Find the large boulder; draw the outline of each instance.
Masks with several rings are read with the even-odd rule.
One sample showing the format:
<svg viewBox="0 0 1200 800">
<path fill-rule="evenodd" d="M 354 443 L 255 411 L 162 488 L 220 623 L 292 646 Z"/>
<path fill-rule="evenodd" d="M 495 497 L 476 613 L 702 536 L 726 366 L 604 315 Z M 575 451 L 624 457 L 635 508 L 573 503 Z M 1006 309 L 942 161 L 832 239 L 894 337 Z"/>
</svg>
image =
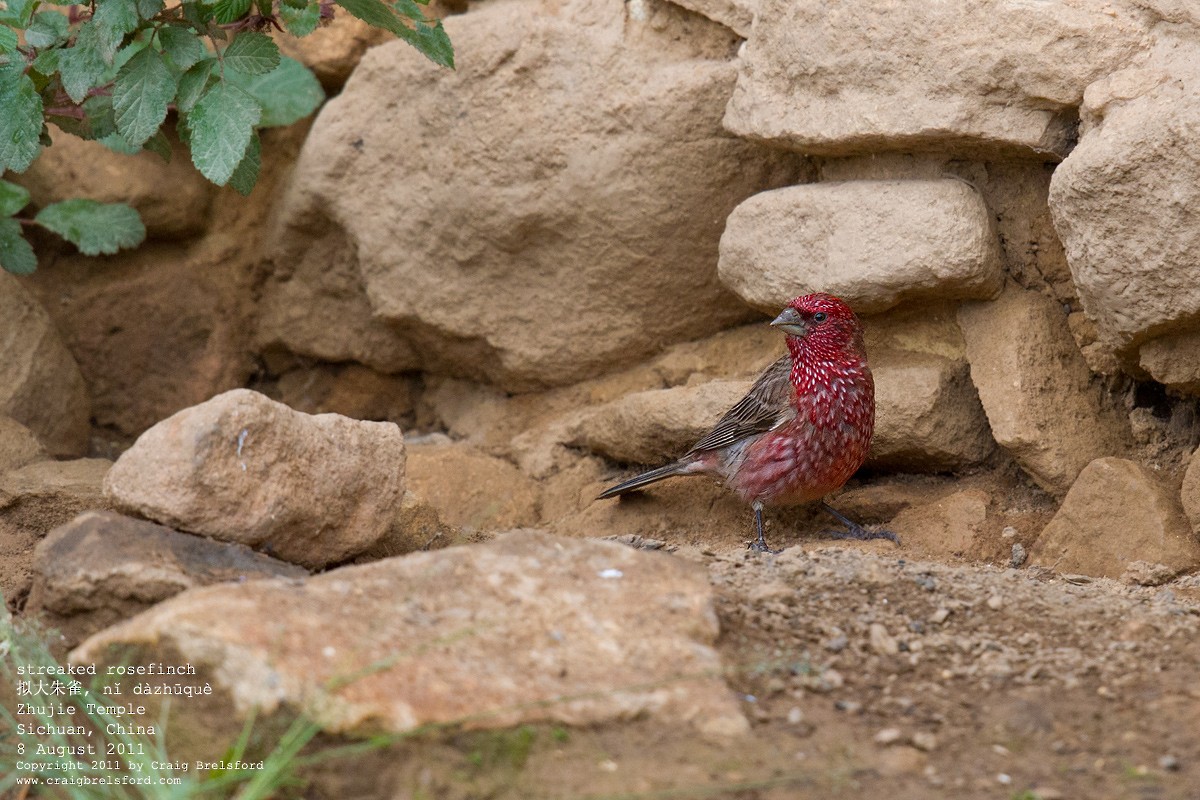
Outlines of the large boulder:
<svg viewBox="0 0 1200 800">
<path fill-rule="evenodd" d="M 1118 578 L 1131 571 L 1135 576 L 1144 571 L 1135 566 L 1138 561 L 1151 566 L 1153 572 L 1168 577 L 1200 566 L 1200 541 L 1185 517 L 1177 495 L 1167 481 L 1148 467 L 1120 458 L 1100 458 L 1088 465 L 1071 488 L 1058 512 L 1041 534 L 1030 550 L 1030 563 L 1064 572 Z"/>
<path fill-rule="evenodd" d="M 1200 129 L 1200 38 L 1174 34 L 1164 26 L 1147 61 L 1094 83 L 1084 96 L 1080 143 L 1054 173 L 1049 199 L 1056 226 L 1064 244 L 1082 306 L 1097 325 L 1100 343 L 1132 364 L 1138 363 L 1136 348 L 1141 345 L 1143 367 L 1157 378 L 1172 384 L 1191 384 L 1198 378 L 1194 368 L 1181 371 L 1172 362 L 1171 351 L 1195 351 L 1194 339 L 1177 337 L 1200 329 L 1200 283 L 1195 279 L 1200 236 L 1200 139 L 1190 133 Z M 1161 346 L 1147 341 L 1167 337 Z"/>
<path fill-rule="evenodd" d="M 948 150 L 1042 159 L 1066 156 L 1074 140 L 1075 111 L 1088 84 L 1127 64 L 1146 47 L 1152 18 L 1142 10 L 1103 0 L 1021 3 L 1004 0 L 975 0 L 905 4 L 902 14 L 894 0 L 835 0 L 820 3 L 762 0 L 744 53 L 737 85 L 724 122 L 732 132 L 815 154 L 838 155 L 886 150 Z"/>
<path fill-rule="evenodd" d="M 1041 487 L 1057 497 L 1064 496 L 1086 464 L 1102 456 L 1124 454 L 1132 443 L 1127 419 L 1118 411 L 1091 374 L 1070 333 L 1064 308 L 1050 297 L 1011 285 L 996 302 L 966 304 L 958 311 L 972 377 L 995 439 Z"/>
<path fill-rule="evenodd" d="M 59 457 L 79 455 L 86 451 L 90 432 L 90 402 L 80 369 L 63 343 L 48 313 L 14 276 L 0 270 L 0 378 L 0 411 L 33 431 L 51 454 Z"/>
<path fill-rule="evenodd" d="M 0 476 L 8 471 L 46 458 L 45 449 L 34 433 L 26 427 L 7 415 L 0 414 Z"/>
<path fill-rule="evenodd" d="M 370 49 L 342 92 L 319 114 L 284 197 L 272 236 L 275 272 L 265 289 L 259 341 L 328 360 L 358 360 L 385 372 L 416 366 L 521 390 L 569 383 L 676 342 L 703 336 L 747 317 L 746 307 L 722 288 L 713 267 L 725 217 L 747 195 L 798 179 L 801 161 L 731 136 L 722 129 L 719 116 L 736 78 L 731 58 L 736 38 L 728 29 L 666 3 L 645 3 L 635 15 L 620 0 L 579 0 L 563 11 L 531 3 L 494 3 L 444 21 L 459 58 L 454 72 L 435 67 L 401 41 Z"/>
<path fill-rule="evenodd" d="M 978 192 L 964 181 L 952 180 L 854 181 L 793 186 L 755 195 L 738 206 L 730 216 L 720 242 L 719 274 L 722 282 L 749 304 L 765 310 L 777 310 L 794 297 L 820 290 L 842 297 L 862 314 L 878 313 L 908 301 L 987 299 L 999 293 L 1003 278 L 995 229 L 989 212 Z"/>
<path fill-rule="evenodd" d="M 304 713 L 328 731 L 353 734 L 404 733 L 448 724 L 470 729 L 504 728 L 532 721 L 584 726 L 638 719 L 717 736 L 738 735 L 749 727 L 722 678 L 720 660 L 713 646 L 718 630 L 711 589 L 703 569 L 665 555 L 644 553 L 616 543 L 555 537 L 523 530 L 477 546 L 451 548 L 338 569 L 299 583 L 271 580 L 201 588 L 183 593 L 130 620 L 93 636 L 71 655 L 74 662 L 188 662 L 213 688 L 212 700 L 222 705 L 221 721 L 235 733 L 254 708 L 261 717 L 281 711 Z M 173 707 L 172 731 L 184 730 L 198 706 L 182 702 Z"/>
<path fill-rule="evenodd" d="M 405 449 L 402 433 L 393 423 L 356 421 L 334 414 L 306 415 L 247 389 L 228 391 L 200 405 L 183 410 L 149 429 L 118 459 L 104 481 L 105 495 L 121 510 L 152 519 L 173 528 L 263 549 L 279 558 L 314 569 L 342 561 L 382 543 L 400 518 L 404 492 Z"/>
</svg>

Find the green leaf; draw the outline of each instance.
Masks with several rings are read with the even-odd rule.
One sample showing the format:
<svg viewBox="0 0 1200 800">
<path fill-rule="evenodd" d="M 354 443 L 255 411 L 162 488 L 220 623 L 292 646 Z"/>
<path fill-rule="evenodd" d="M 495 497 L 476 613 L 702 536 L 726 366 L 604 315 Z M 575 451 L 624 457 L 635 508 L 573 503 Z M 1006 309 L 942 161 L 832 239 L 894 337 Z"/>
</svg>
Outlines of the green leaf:
<svg viewBox="0 0 1200 800">
<path fill-rule="evenodd" d="M 313 32 L 319 24 L 320 18 L 320 10 L 319 3 L 313 2 L 302 5 L 298 10 L 285 2 L 279 8 L 279 16 L 288 32 L 297 37 L 303 37 Z"/>
<path fill-rule="evenodd" d="M 17 213 L 29 203 L 30 197 L 29 192 L 23 187 L 0 179 L 0 217 L 7 217 Z"/>
<path fill-rule="evenodd" d="M 275 69 L 280 64 L 280 54 L 277 45 L 265 34 L 254 32 L 243 32 L 238 34 L 231 44 L 223 52 L 223 61 L 227 67 L 249 75 L 263 75 Z"/>
<path fill-rule="evenodd" d="M 12 53 L 15 52 L 18 46 L 18 38 L 15 30 L 3 24 L 0 28 L 0 54 Z"/>
<path fill-rule="evenodd" d="M 318 80 L 308 68 L 291 58 L 283 57 L 278 67 L 267 75 L 253 76 L 230 70 L 225 71 L 227 81 L 242 88 L 258 101 L 262 109 L 261 126 L 272 127 L 289 125 L 311 114 L 324 100 L 325 94 Z"/>
<path fill-rule="evenodd" d="M 337 0 L 338 4 L 355 16 L 371 25 L 391 31 L 414 47 L 432 61 L 442 66 L 453 67 L 453 49 L 440 21 L 426 20 L 416 5 L 405 0 L 398 0 L 399 5 L 394 7 L 378 0 Z M 411 26 L 396 15 L 396 9 L 413 21 Z"/>
<path fill-rule="evenodd" d="M 63 86 L 69 97 L 76 103 L 82 102 L 90 89 L 98 85 L 103 81 L 108 61 L 102 56 L 99 28 L 92 22 L 87 22 L 81 26 L 76 36 L 75 46 L 60 50 L 59 67 Z"/>
<path fill-rule="evenodd" d="M 87 199 L 71 199 L 47 206 L 36 215 L 35 221 L 73 243 L 84 255 L 115 254 L 119 249 L 135 247 L 145 239 L 145 228 L 137 212 L 129 206 L 121 203 L 106 204 Z"/>
<path fill-rule="evenodd" d="M 185 71 L 208 56 L 208 51 L 201 39 L 189 28 L 166 26 L 159 30 L 158 37 L 164 51 L 179 69 Z"/>
<path fill-rule="evenodd" d="M 420 22 L 415 23 L 415 29 L 407 29 L 398 35 L 433 62 L 441 66 L 454 69 L 454 55 L 452 46 L 440 20 L 431 25 Z"/>
<path fill-rule="evenodd" d="M 112 96 L 96 95 L 86 99 L 82 105 L 90 130 L 91 136 L 86 138 L 103 138 L 117 132 Z"/>
<path fill-rule="evenodd" d="M 185 72 L 180 80 L 176 97 L 176 106 L 182 111 L 187 112 L 191 110 L 201 95 L 207 88 L 209 79 L 217 63 L 215 59 L 210 58 L 199 62 Z"/>
<path fill-rule="evenodd" d="M 4 8 L 0 10 L 0 24 L 22 29 L 27 27 L 29 15 L 34 5 L 34 0 L 7 0 Z"/>
<path fill-rule="evenodd" d="M 150 19 L 162 11 L 165 5 L 164 0 L 135 0 L 137 12 L 140 18 L 145 19 Z"/>
<path fill-rule="evenodd" d="M 43 102 L 29 76 L 14 69 L 0 70 L 0 175 L 7 168 L 19 173 L 28 168 L 41 149 L 40 136 L 43 125 Z"/>
<path fill-rule="evenodd" d="M 243 17 L 249 12 L 251 4 L 251 0 L 219 0 L 213 7 L 213 16 L 216 21 L 221 24 L 226 24 L 231 23 Z"/>
<path fill-rule="evenodd" d="M 0 267 L 13 274 L 20 275 L 28 275 L 36 270 L 37 263 L 36 256 L 31 246 L 21 233 L 21 224 L 14 218 L 0 218 Z"/>
<path fill-rule="evenodd" d="M 254 127 L 259 123 L 262 113 L 259 103 L 244 90 L 230 83 L 217 83 L 205 92 L 190 112 L 187 123 L 190 130 L 190 144 L 193 162 L 199 171 L 212 182 L 220 186 L 225 185 L 246 153 Z"/>
<path fill-rule="evenodd" d="M 158 130 L 166 116 L 169 104 L 176 95 L 178 76 L 165 62 L 162 54 L 152 48 L 146 47 L 132 57 L 118 73 L 112 95 L 117 128 L 130 145 L 140 148 L 143 143 Z"/>
<path fill-rule="evenodd" d="M 137 10 L 136 0 L 96 0 L 96 10 L 91 22 L 96 28 L 98 48 L 105 63 L 112 63 L 113 57 L 127 34 L 136 30 L 140 22 Z"/>
<path fill-rule="evenodd" d="M 173 154 L 171 145 L 164 131 L 160 129 L 144 143 L 143 149 L 154 153 L 159 156 L 166 162 L 170 162 Z"/>
<path fill-rule="evenodd" d="M 399 35 L 400 29 L 406 27 L 395 15 L 387 5 L 379 0 L 338 0 L 338 4 L 354 16 L 375 27 L 383 28 Z"/>
<path fill-rule="evenodd" d="M 106 136 L 97 138 L 96 141 L 113 151 L 120 154 L 127 155 L 135 155 L 140 152 L 142 148 L 131 144 L 119 133 L 113 132 Z"/>
<path fill-rule="evenodd" d="M 230 179 L 229 183 L 241 196 L 249 196 L 258 178 L 261 165 L 261 141 L 256 131 L 252 136 L 245 155 L 238 165 Z"/>
<path fill-rule="evenodd" d="M 52 75 L 59 70 L 59 60 L 60 56 L 63 51 L 60 49 L 50 49 L 48 50 L 42 50 L 35 58 L 31 66 L 33 70 L 43 75 L 48 76 Z"/>
<path fill-rule="evenodd" d="M 41 11 L 34 16 L 32 23 L 25 33 L 26 44 L 37 49 L 51 47 L 67 40 L 69 33 L 69 23 L 66 16 L 56 11 Z"/>
<path fill-rule="evenodd" d="M 310 0 L 281 0 L 281 8 L 290 8 L 297 11 L 305 9 L 315 4 L 310 2 Z"/>
</svg>

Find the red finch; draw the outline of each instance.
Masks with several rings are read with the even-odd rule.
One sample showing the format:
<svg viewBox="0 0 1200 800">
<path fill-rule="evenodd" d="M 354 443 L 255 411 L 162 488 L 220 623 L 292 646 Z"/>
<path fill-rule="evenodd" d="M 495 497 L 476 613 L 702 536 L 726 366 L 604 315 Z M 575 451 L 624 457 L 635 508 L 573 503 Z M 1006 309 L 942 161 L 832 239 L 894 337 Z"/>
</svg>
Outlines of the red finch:
<svg viewBox="0 0 1200 800">
<path fill-rule="evenodd" d="M 865 461 L 874 427 L 874 381 L 866 360 L 861 323 L 844 301 L 824 292 L 794 298 L 771 324 L 785 333 L 788 353 L 766 369 L 743 398 L 720 419 L 715 427 L 678 460 L 610 487 L 598 496 L 603 499 L 633 491 L 668 477 L 700 474 L 716 476 L 754 508 L 757 537 L 749 549 L 770 553 L 763 535 L 762 508 L 815 502 L 843 485 Z M 848 531 L 833 534 L 839 538 L 899 540 L 891 531 L 868 532 L 822 501 L 821 506 L 846 526 Z"/>
</svg>

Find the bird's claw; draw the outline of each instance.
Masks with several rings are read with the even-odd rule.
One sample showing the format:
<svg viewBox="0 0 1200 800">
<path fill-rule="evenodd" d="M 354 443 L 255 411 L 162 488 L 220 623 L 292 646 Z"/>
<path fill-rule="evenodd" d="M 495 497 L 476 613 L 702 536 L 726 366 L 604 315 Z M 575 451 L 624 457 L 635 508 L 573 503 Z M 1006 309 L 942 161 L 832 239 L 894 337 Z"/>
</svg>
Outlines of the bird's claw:
<svg viewBox="0 0 1200 800">
<path fill-rule="evenodd" d="M 772 549 L 768 547 L 764 541 L 754 541 L 747 545 L 747 549 L 752 552 L 772 554 L 777 554 L 783 551 L 780 549 Z"/>
<path fill-rule="evenodd" d="M 894 532 L 887 530 L 872 531 L 857 525 L 849 525 L 846 530 L 833 530 L 825 532 L 830 538 L 863 541 L 878 539 L 887 539 L 900 546 L 899 537 Z"/>
</svg>

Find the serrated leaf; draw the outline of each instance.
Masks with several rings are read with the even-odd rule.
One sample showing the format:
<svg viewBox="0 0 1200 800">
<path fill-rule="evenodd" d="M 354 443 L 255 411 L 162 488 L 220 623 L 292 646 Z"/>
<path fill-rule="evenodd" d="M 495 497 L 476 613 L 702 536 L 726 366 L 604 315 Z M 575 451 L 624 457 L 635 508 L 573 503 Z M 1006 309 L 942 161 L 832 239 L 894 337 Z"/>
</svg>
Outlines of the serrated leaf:
<svg viewBox="0 0 1200 800">
<path fill-rule="evenodd" d="M 160 129 L 144 143 L 143 149 L 156 154 L 166 162 L 170 163 L 173 153 L 171 145 L 164 131 Z"/>
<path fill-rule="evenodd" d="M 207 88 L 209 79 L 217 63 L 216 59 L 208 59 L 199 62 L 185 72 L 180 80 L 176 97 L 176 105 L 179 110 L 187 112 L 192 109 L 199 98 Z"/>
<path fill-rule="evenodd" d="M 303 10 L 314 4 L 307 0 L 281 0 L 281 8 L 290 8 L 293 10 Z"/>
<path fill-rule="evenodd" d="M 29 76 L 12 69 L 0 71 L 0 175 L 7 168 L 19 173 L 28 168 L 41 149 L 40 136 L 43 125 L 43 102 Z"/>
<path fill-rule="evenodd" d="M 213 17 L 218 23 L 223 24 L 231 23 L 243 17 L 249 12 L 251 4 L 251 0 L 219 0 L 213 7 Z"/>
<path fill-rule="evenodd" d="M 15 52 L 18 46 L 18 37 L 14 29 L 5 25 L 0 27 L 0 54 L 7 54 Z"/>
<path fill-rule="evenodd" d="M 26 44 L 37 49 L 51 47 L 67 40 L 69 33 L 69 23 L 66 16 L 56 11 L 42 11 L 34 15 L 31 25 L 25 32 Z"/>
<path fill-rule="evenodd" d="M 23 28 L 27 27 L 29 15 L 34 5 L 34 0 L 6 0 L 5 7 L 0 10 L 0 24 L 9 25 L 15 28 Z"/>
<path fill-rule="evenodd" d="M 453 49 L 440 21 L 426 21 L 423 15 L 410 4 L 399 5 L 400 13 L 411 19 L 411 23 L 402 20 L 396 13 L 397 8 L 377 0 L 337 0 L 338 4 L 355 16 L 373 26 L 385 28 L 403 39 L 432 61 L 442 66 L 453 67 Z"/>
<path fill-rule="evenodd" d="M 164 51 L 180 70 L 186 71 L 209 55 L 208 51 L 201 39 L 190 29 L 181 27 L 165 26 L 159 30 L 158 37 Z"/>
<path fill-rule="evenodd" d="M 36 270 L 37 260 L 31 245 L 22 235 L 20 222 L 12 218 L 0 218 L 0 267 L 13 274 L 20 275 L 27 275 L 32 273 Z"/>
<path fill-rule="evenodd" d="M 441 66 L 454 69 L 454 55 L 452 45 L 439 19 L 432 26 L 421 22 L 414 23 L 415 28 L 406 30 L 398 35 L 433 62 Z"/>
<path fill-rule="evenodd" d="M 275 69 L 280 64 L 280 53 L 277 45 L 265 34 L 254 32 L 243 32 L 238 34 L 231 44 L 223 51 L 222 58 L 227 68 L 231 68 L 248 75 L 264 75 Z"/>
<path fill-rule="evenodd" d="M 135 155 L 140 152 L 142 148 L 131 144 L 119 133 L 114 132 L 105 136 L 97 138 L 96 141 L 113 151 L 120 154 L 127 155 Z"/>
<path fill-rule="evenodd" d="M 130 33 L 137 29 L 140 21 L 137 11 L 136 0 L 96 0 L 96 9 L 91 22 L 95 27 L 99 52 L 106 64 L 112 63 L 113 57 L 123 41 L 126 34 Z"/>
<path fill-rule="evenodd" d="M 137 212 L 128 205 L 117 203 L 107 204 L 87 199 L 72 199 L 50 205 L 42 209 L 35 217 L 36 222 L 73 243 L 85 255 L 113 254 L 123 248 L 129 248 L 138 246 L 145 238 L 145 228 Z"/>
<path fill-rule="evenodd" d="M 320 21 L 320 5 L 316 2 L 302 3 L 299 9 L 285 3 L 280 5 L 279 16 L 288 32 L 297 37 L 302 37 L 306 36 L 316 29 Z"/>
<path fill-rule="evenodd" d="M 379 0 L 337 0 L 337 3 L 354 16 L 375 27 L 383 28 L 399 35 L 400 30 L 407 27 L 396 17 L 389 6 Z"/>
<path fill-rule="evenodd" d="M 190 150 L 191 144 L 191 133 L 188 124 L 188 117 L 187 113 L 181 111 L 178 116 L 176 127 L 176 133 L 182 144 Z"/>
<path fill-rule="evenodd" d="M 88 138 L 101 138 L 117 133 L 115 114 L 113 107 L 112 97 L 107 95 L 96 95 L 86 99 L 82 105 L 91 134 Z"/>
<path fill-rule="evenodd" d="M 48 49 L 38 53 L 31 65 L 32 69 L 43 75 L 50 76 L 59 70 L 59 62 L 60 56 L 63 51 L 60 49 Z"/>
<path fill-rule="evenodd" d="M 228 82 L 215 84 L 199 99 L 189 114 L 190 144 L 193 162 L 199 171 L 212 182 L 220 186 L 225 185 L 246 153 L 254 127 L 259 124 L 262 112 L 259 102 L 244 90 Z"/>
<path fill-rule="evenodd" d="M 245 155 L 230 178 L 229 185 L 243 196 L 247 196 L 251 193 L 258 178 L 261 166 L 261 141 L 256 131 L 252 136 Z"/>
<path fill-rule="evenodd" d="M 164 0 L 135 0 L 137 12 L 140 18 L 145 19 L 150 19 L 162 11 L 165 5 Z"/>
<path fill-rule="evenodd" d="M 119 71 L 113 89 L 113 107 L 118 130 L 131 146 L 140 148 L 145 141 L 158 130 L 166 116 L 169 104 L 176 95 L 178 76 L 165 62 L 162 54 L 152 48 L 146 47 L 136 54 Z"/>
<path fill-rule="evenodd" d="M 90 89 L 100 84 L 104 79 L 108 61 L 102 56 L 99 29 L 92 21 L 83 24 L 78 30 L 74 47 L 61 49 L 59 59 L 59 68 L 63 86 L 69 97 L 76 103 L 82 102 Z"/>
<path fill-rule="evenodd" d="M 17 213 L 29 203 L 30 193 L 23 187 L 7 181 L 0 180 L 0 217 L 7 217 Z"/>
<path fill-rule="evenodd" d="M 309 69 L 294 59 L 283 57 L 278 67 L 267 75 L 251 76 L 232 70 L 225 71 L 227 81 L 242 88 L 258 101 L 262 109 L 261 124 L 264 128 L 289 125 L 311 114 L 325 99 L 325 93 L 319 82 Z"/>
</svg>

